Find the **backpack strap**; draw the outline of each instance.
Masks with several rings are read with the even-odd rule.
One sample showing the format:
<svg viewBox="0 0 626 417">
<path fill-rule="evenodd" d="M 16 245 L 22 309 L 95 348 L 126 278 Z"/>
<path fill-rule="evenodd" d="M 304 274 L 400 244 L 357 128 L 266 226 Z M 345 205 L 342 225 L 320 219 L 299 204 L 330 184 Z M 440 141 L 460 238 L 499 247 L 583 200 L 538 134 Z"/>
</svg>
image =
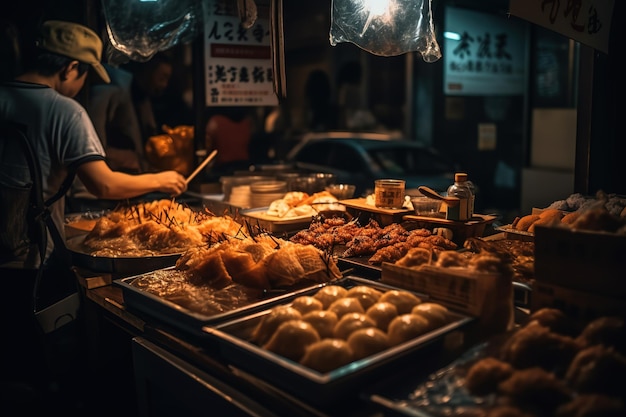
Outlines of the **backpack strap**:
<svg viewBox="0 0 626 417">
<path fill-rule="evenodd" d="M 33 236 L 36 239 L 40 258 L 40 265 L 37 271 L 33 293 L 34 311 L 38 311 L 39 290 L 43 276 L 44 264 L 48 240 L 46 227 L 49 231 L 54 241 L 56 254 L 68 267 L 72 265 L 72 256 L 51 216 L 49 206 L 67 193 L 75 177 L 75 171 L 72 170 L 65 180 L 57 193 L 44 202 L 41 170 L 32 147 L 27 137 L 27 129 L 25 125 L 12 122 L 1 122 L 2 133 L 8 133 L 8 137 L 16 138 L 24 154 L 30 171 L 32 183 L 31 196 L 27 217 L 34 220 L 30 225 L 35 228 Z"/>
</svg>

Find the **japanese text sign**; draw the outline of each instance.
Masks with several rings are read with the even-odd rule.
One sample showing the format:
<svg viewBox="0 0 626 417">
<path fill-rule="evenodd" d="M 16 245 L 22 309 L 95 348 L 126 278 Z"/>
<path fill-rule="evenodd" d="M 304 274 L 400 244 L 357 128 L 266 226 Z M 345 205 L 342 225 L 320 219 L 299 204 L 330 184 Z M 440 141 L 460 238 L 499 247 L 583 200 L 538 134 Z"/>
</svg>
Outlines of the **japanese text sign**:
<svg viewBox="0 0 626 417">
<path fill-rule="evenodd" d="M 448 95 L 520 95 L 524 93 L 524 84 L 526 67 L 525 60 L 525 29 L 521 22 L 515 22 L 502 17 L 460 8 L 447 7 L 445 17 L 444 45 L 443 49 L 444 73 L 444 93 Z"/>
<path fill-rule="evenodd" d="M 608 47 L 612 14 L 613 14 L 614 0 L 510 0 L 510 13 L 514 15 L 559 33 L 574 40 L 592 47 L 604 53 L 608 53 Z"/>
<path fill-rule="evenodd" d="M 204 45 L 206 89 L 206 106 L 270 106 L 277 105 L 278 101 L 273 89 L 272 64 L 270 45 L 269 10 L 265 16 L 260 16 L 263 9 L 259 8 L 259 16 L 250 28 L 244 28 L 238 15 L 235 2 L 220 0 L 209 0 L 204 3 L 205 8 Z"/>
</svg>

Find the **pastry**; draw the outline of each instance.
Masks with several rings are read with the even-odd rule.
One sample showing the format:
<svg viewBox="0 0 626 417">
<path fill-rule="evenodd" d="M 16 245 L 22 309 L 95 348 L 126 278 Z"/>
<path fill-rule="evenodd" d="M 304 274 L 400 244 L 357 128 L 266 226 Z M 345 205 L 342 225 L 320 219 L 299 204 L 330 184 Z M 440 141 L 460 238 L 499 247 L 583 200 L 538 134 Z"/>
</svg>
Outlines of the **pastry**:
<svg viewBox="0 0 626 417">
<path fill-rule="evenodd" d="M 313 343 L 306 347 L 304 355 L 300 362 L 303 365 L 323 373 L 328 372 L 347 364 L 353 361 L 353 352 L 347 341 L 340 339 L 327 338 Z"/>
<path fill-rule="evenodd" d="M 408 291 L 402 290 L 389 290 L 384 293 L 379 299 L 380 302 L 389 302 L 395 305 L 398 311 L 398 314 L 404 314 L 409 313 L 415 305 L 421 303 L 421 299 L 412 293 Z"/>
<path fill-rule="evenodd" d="M 386 332 L 388 328 L 388 324 L 398 315 L 398 311 L 395 305 L 389 302 L 381 302 L 379 301 L 366 310 L 366 315 L 372 318 L 376 323 L 376 327 Z"/>
<path fill-rule="evenodd" d="M 388 329 L 388 333 L 390 345 L 394 346 L 407 341 L 413 339 L 426 333 L 429 331 L 430 327 L 428 320 L 421 316 L 413 314 L 402 314 L 393 319 L 389 324 Z"/>
<path fill-rule="evenodd" d="M 347 341 L 354 353 L 355 360 L 367 357 L 382 351 L 389 347 L 389 337 L 385 332 L 377 328 L 370 327 L 368 328 L 363 328 L 353 331 L 348 337 Z"/>
</svg>

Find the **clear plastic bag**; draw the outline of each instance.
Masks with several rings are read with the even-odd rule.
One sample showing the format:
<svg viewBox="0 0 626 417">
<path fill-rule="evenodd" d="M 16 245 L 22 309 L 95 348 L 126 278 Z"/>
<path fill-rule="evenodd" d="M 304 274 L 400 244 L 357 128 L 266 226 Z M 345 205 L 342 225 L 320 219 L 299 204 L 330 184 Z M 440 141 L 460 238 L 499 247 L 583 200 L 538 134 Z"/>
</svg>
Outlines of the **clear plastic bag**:
<svg viewBox="0 0 626 417">
<path fill-rule="evenodd" d="M 150 1 L 102 0 L 103 10 L 106 22 L 106 29 L 111 48 L 106 51 L 108 62 L 115 64 L 130 60 L 142 62 L 148 61 L 156 52 L 168 49 L 180 43 L 190 42 L 197 34 L 202 23 L 202 2 L 195 0 L 170 0 Z"/>
<path fill-rule="evenodd" d="M 432 17 L 431 0 L 399 0 L 391 1 L 345 0 L 332 0 L 330 42 L 332 46 L 344 42 L 351 42 L 364 50 L 376 55 L 385 56 L 394 56 L 415 51 L 420 53 L 425 62 L 436 62 L 442 55 L 436 39 Z M 383 7 L 377 5 L 384 3 Z"/>
</svg>

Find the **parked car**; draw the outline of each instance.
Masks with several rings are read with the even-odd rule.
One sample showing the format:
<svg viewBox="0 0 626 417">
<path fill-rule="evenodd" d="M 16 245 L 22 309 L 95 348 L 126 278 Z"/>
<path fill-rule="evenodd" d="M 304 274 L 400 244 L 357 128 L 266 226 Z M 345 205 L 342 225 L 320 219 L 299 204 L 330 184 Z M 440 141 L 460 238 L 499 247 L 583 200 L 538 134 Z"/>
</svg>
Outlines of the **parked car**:
<svg viewBox="0 0 626 417">
<path fill-rule="evenodd" d="M 446 157 L 433 148 L 408 139 L 396 138 L 385 134 L 345 132 L 328 132 L 324 133 L 314 133 L 304 136 L 301 141 L 292 148 L 287 155 L 287 161 L 303 172 L 322 172 L 336 174 L 337 182 L 356 184 L 355 196 L 362 196 L 372 193 L 375 179 L 385 178 L 404 179 L 406 183 L 406 189 L 416 189 L 421 185 L 426 185 L 441 193 L 445 193 L 447 187 L 454 182 L 454 175 L 459 169 L 459 165 Z"/>
</svg>

